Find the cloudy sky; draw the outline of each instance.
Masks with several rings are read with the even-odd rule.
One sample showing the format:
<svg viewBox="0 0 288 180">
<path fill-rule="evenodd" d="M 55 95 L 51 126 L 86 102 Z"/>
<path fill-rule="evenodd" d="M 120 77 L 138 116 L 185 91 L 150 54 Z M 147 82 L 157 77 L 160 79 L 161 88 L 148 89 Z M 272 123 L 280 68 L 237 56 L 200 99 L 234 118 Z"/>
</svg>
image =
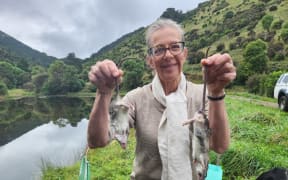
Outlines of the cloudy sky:
<svg viewBox="0 0 288 180">
<path fill-rule="evenodd" d="M 65 57 L 70 52 L 74 52 L 77 57 L 84 58 L 88 57 L 93 53 L 97 52 L 100 48 L 116 40 L 125 34 L 133 31 L 141 27 L 145 27 L 158 18 L 167 8 L 172 7 L 183 12 L 196 8 L 200 2 L 204 2 L 206 0 L 48 0 L 0 0 L 0 30 L 29 46 L 40 51 L 59 58 Z"/>
</svg>

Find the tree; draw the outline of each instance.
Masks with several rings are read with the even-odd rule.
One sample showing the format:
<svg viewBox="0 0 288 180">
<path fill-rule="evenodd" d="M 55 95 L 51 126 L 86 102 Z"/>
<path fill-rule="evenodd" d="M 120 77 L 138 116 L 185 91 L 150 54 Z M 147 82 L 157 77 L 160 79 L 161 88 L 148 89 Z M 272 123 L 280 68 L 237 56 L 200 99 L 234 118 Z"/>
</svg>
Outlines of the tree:
<svg viewBox="0 0 288 180">
<path fill-rule="evenodd" d="M 287 44 L 288 42 L 288 28 L 286 28 L 282 30 L 281 35 L 280 35 L 282 40 Z"/>
<path fill-rule="evenodd" d="M 267 49 L 266 45 L 262 40 L 258 39 L 258 40 L 248 43 L 244 50 L 244 54 L 243 55 L 244 59 L 243 62 L 245 65 L 247 69 L 247 77 L 254 74 L 258 73 L 262 73 L 266 71 L 267 67 L 268 58 L 267 55 Z"/>
<path fill-rule="evenodd" d="M 48 78 L 48 74 L 46 73 L 40 73 L 32 77 L 32 81 L 35 87 L 35 91 L 37 94 L 40 93 L 43 87 L 43 86 L 47 80 Z"/>
<path fill-rule="evenodd" d="M 84 85 L 83 83 L 78 77 L 77 69 L 73 66 L 65 65 L 64 62 L 60 61 L 55 61 L 49 66 L 48 71 L 48 80 L 46 84 L 44 85 L 45 93 L 50 94 L 64 94 L 68 92 L 74 92 L 78 91 L 82 89 Z"/>
<path fill-rule="evenodd" d="M 12 89 L 13 88 L 22 86 L 22 85 L 30 80 L 30 74 L 15 66 L 7 62 L 0 62 L 0 80 L 1 80 L 7 85 L 8 89 Z"/>
<path fill-rule="evenodd" d="M 140 86 L 143 85 L 142 78 L 142 77 L 144 73 L 144 61 L 139 61 L 141 60 L 132 59 L 134 60 L 125 61 L 123 65 L 123 69 L 125 70 L 124 76 L 123 85 L 126 90 L 130 90 Z"/>
<path fill-rule="evenodd" d="M 163 18 L 168 18 L 173 20 L 179 23 L 180 22 L 183 20 L 184 16 L 182 12 L 183 11 L 177 10 L 174 9 L 176 8 L 167 8 L 165 12 L 160 16 Z"/>
<path fill-rule="evenodd" d="M 7 95 L 8 94 L 8 90 L 6 84 L 4 82 L 0 81 L 0 95 Z"/>
<path fill-rule="evenodd" d="M 270 15 L 266 15 L 262 18 L 262 22 L 261 20 L 263 28 L 269 32 L 270 31 L 270 27 L 272 23 L 274 18 L 272 18 L 274 17 Z"/>
<path fill-rule="evenodd" d="M 0 62 L 0 80 L 2 80 L 6 85 L 8 89 L 14 88 L 16 85 L 16 81 L 15 77 L 13 73 L 13 65 L 7 62 Z"/>
</svg>

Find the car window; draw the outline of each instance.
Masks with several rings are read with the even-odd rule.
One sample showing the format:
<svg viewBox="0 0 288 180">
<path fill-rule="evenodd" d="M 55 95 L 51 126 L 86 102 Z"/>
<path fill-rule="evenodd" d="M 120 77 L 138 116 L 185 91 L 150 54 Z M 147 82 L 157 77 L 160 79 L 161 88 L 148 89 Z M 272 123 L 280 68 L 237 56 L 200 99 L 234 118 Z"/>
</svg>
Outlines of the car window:
<svg viewBox="0 0 288 180">
<path fill-rule="evenodd" d="M 282 82 L 284 83 L 288 83 L 288 75 L 287 75 L 285 76 L 284 77 L 284 78 Z"/>
<path fill-rule="evenodd" d="M 285 75 L 281 75 L 277 82 L 278 83 L 280 83 L 282 80 L 284 76 Z"/>
</svg>

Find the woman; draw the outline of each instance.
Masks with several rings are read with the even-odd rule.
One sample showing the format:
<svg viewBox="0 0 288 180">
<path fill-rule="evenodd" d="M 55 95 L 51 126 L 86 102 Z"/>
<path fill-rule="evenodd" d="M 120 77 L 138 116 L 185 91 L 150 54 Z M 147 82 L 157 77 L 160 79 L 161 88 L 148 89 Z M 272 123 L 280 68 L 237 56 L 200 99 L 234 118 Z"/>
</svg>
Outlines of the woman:
<svg viewBox="0 0 288 180">
<path fill-rule="evenodd" d="M 168 19 L 160 19 L 150 25 L 146 33 L 146 42 L 149 49 L 146 60 L 149 65 L 155 72 L 155 77 L 151 83 L 131 91 L 127 93 L 123 99 L 123 103 L 129 106 L 129 114 L 130 124 L 136 131 L 136 146 L 135 157 L 131 179 L 143 180 L 156 179 L 191 179 L 191 168 L 189 160 L 189 131 L 187 126 L 182 126 L 182 122 L 192 117 L 196 111 L 200 110 L 202 102 L 202 97 L 203 85 L 197 85 L 191 82 L 186 81 L 185 77 L 182 71 L 184 63 L 187 57 L 188 50 L 184 45 L 184 33 L 181 27 L 173 21 Z M 228 147 L 230 139 L 229 125 L 225 108 L 224 99 L 225 95 L 224 88 L 228 84 L 236 77 L 236 72 L 231 57 L 227 54 L 215 54 L 200 62 L 207 68 L 207 84 L 208 94 L 211 98 L 206 100 L 209 122 L 212 133 L 210 140 L 210 148 L 218 153 L 223 153 Z M 120 82 L 123 72 L 110 60 L 104 60 L 91 67 L 89 74 L 90 81 L 97 86 L 97 90 L 94 104 L 90 116 L 88 131 L 88 143 L 90 148 L 103 147 L 109 143 L 109 105 L 115 85 L 115 78 Z"/>
</svg>

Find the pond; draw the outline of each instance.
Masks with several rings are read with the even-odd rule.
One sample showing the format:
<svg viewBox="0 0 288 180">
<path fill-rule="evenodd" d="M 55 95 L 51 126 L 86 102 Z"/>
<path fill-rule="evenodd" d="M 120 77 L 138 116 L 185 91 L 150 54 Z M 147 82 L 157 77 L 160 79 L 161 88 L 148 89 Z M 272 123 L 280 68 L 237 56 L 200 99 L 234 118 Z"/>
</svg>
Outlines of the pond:
<svg viewBox="0 0 288 180">
<path fill-rule="evenodd" d="M 25 98 L 18 100 L 12 100 L 0 102 L 0 179 L 11 180 L 28 179 L 41 179 L 41 173 L 47 166 L 60 167 L 71 165 L 80 159 L 84 151 L 87 144 L 86 139 L 88 120 L 89 113 L 91 109 L 93 98 L 78 98 L 54 97 L 52 98 Z"/>
</svg>

